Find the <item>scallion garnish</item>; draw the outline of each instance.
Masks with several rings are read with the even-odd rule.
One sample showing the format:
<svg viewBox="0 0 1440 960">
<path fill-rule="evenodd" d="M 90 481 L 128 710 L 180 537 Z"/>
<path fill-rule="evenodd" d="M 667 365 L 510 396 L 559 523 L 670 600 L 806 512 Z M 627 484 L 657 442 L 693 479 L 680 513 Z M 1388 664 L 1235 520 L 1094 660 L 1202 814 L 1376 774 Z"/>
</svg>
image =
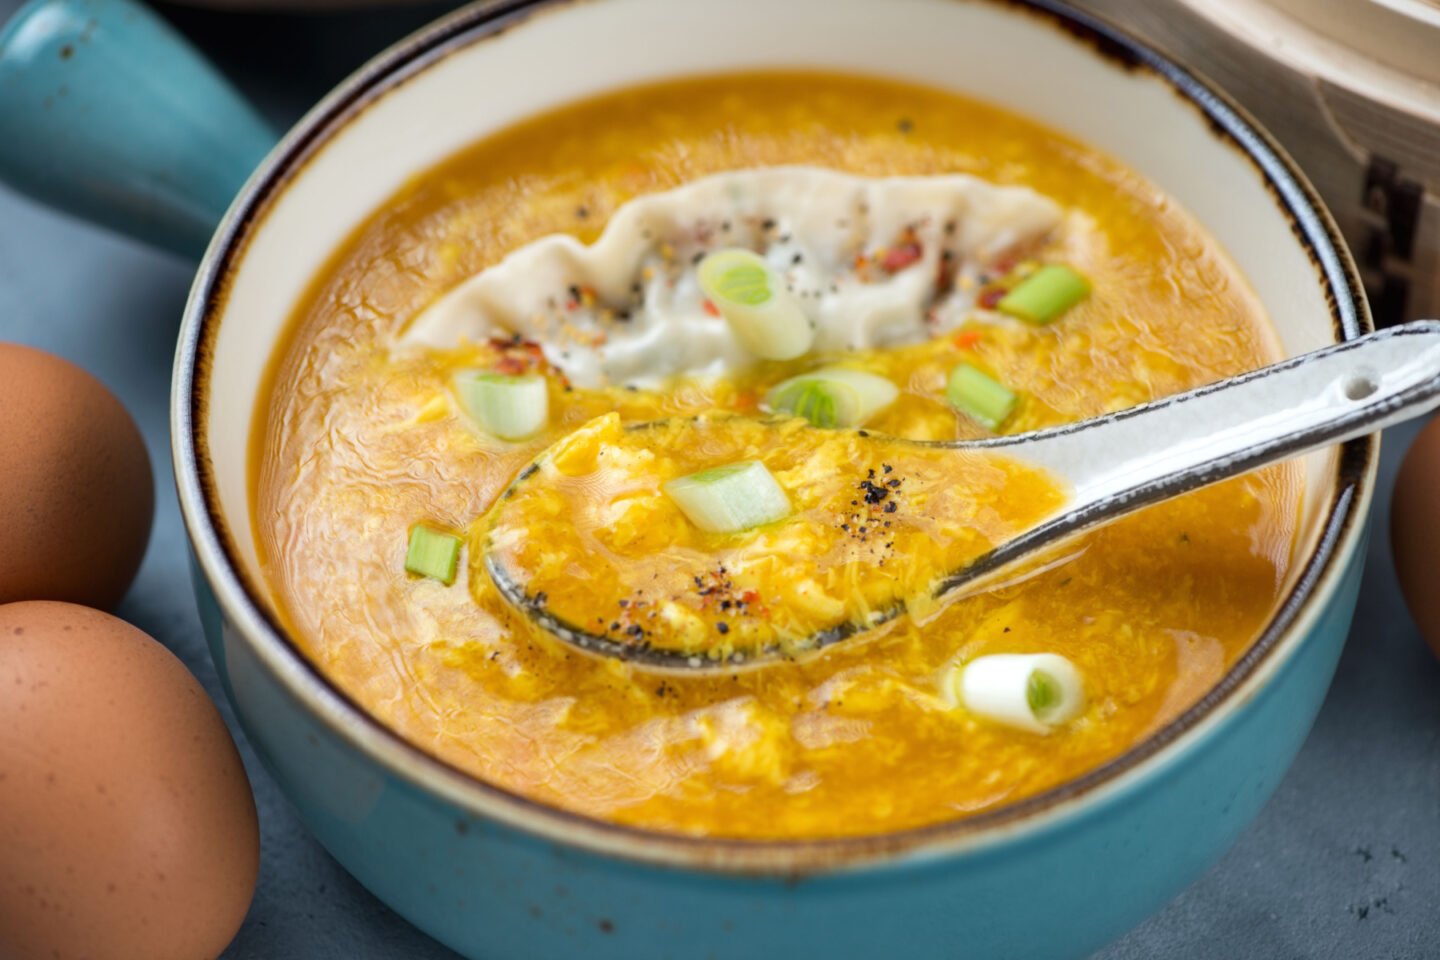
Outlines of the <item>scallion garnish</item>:
<svg viewBox="0 0 1440 960">
<path fill-rule="evenodd" d="M 863 371 L 832 366 L 795 377 L 776 385 L 766 396 L 766 404 L 772 411 L 789 413 L 804 418 L 819 427 L 858 427 L 895 400 L 899 392 L 893 383 L 883 377 Z"/>
<path fill-rule="evenodd" d="M 962 363 L 953 369 L 948 378 L 946 394 L 949 401 L 956 408 L 979 422 L 989 430 L 996 430 L 1011 416 L 1018 402 L 1018 395 L 971 364 Z"/>
<path fill-rule="evenodd" d="M 405 566 L 407 572 L 441 581 L 448 586 L 454 582 L 462 541 L 460 537 L 434 530 L 422 524 L 415 524 L 410 531 Z"/>
<path fill-rule="evenodd" d="M 842 384 L 826 383 L 811 380 L 794 385 L 786 393 L 775 409 L 787 409 L 796 416 L 805 418 L 816 426 L 827 428 L 835 427 L 843 420 L 850 420 L 859 404 L 854 390 Z"/>
<path fill-rule="evenodd" d="M 1037 325 L 1047 324 L 1087 297 L 1091 289 L 1088 280 L 1070 267 L 1062 264 L 1050 264 L 1040 268 L 1028 276 L 997 302 L 996 307 L 999 311 Z"/>
<path fill-rule="evenodd" d="M 1072 662 L 1057 654 L 998 654 L 979 657 L 962 667 L 957 678 L 952 675 L 953 693 L 964 707 L 978 716 L 1019 729 L 1037 733 L 1047 733 L 1078 715 L 1084 706 L 1084 680 Z"/>
<path fill-rule="evenodd" d="M 750 251 L 736 248 L 727 248 L 708 253 L 700 263 L 697 276 L 703 293 L 725 319 L 744 348 L 759 357 L 774 360 L 793 359 L 808 351 L 814 339 L 814 330 L 798 299 L 787 290 L 783 281 L 762 257 Z"/>
<path fill-rule="evenodd" d="M 472 371 L 455 375 L 453 383 L 462 408 L 481 430 L 504 440 L 520 440 L 540 432 L 548 424 L 548 391 L 545 377 L 533 374 L 515 376 L 493 373 Z"/>
<path fill-rule="evenodd" d="M 780 520 L 789 515 L 791 507 L 785 493 L 762 462 L 744 461 L 709 469 L 668 481 L 661 488 L 672 499 L 692 523 L 704 531 L 714 533 L 733 533 Z"/>
<path fill-rule="evenodd" d="M 1026 692 L 1027 702 L 1032 712 L 1038 716 L 1043 716 L 1058 706 L 1063 698 L 1063 693 L 1060 683 L 1053 675 L 1037 668 L 1031 672 L 1027 685 Z"/>
</svg>

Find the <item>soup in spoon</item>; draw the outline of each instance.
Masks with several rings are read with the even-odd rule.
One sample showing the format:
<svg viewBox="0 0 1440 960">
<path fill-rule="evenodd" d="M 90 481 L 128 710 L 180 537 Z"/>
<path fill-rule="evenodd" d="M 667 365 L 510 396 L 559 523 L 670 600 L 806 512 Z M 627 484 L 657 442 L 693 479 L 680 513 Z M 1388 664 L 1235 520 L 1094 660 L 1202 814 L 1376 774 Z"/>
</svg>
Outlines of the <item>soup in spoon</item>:
<svg viewBox="0 0 1440 960">
<path fill-rule="evenodd" d="M 1062 505 L 1064 492 L 1043 472 L 999 453 L 946 451 L 845 431 L 816 429 L 798 417 L 776 422 L 732 416 L 670 420 L 626 429 L 613 413 L 570 433 L 522 476 L 486 519 L 471 563 L 488 562 L 491 575 L 521 603 L 566 629 L 588 635 L 593 646 L 633 660 L 745 662 L 763 654 L 805 653 L 832 635 L 877 625 L 902 606 L 917 614 L 940 580 L 1031 527 Z"/>
</svg>

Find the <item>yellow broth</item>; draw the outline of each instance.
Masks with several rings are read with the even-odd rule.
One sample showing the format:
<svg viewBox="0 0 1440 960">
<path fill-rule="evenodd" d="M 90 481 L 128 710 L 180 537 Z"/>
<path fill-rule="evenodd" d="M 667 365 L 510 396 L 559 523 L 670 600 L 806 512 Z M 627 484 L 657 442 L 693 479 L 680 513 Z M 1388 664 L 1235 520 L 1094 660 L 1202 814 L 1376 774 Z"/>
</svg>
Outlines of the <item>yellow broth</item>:
<svg viewBox="0 0 1440 960">
<path fill-rule="evenodd" d="M 407 531 L 417 522 L 467 535 L 526 463 L 580 425 L 612 412 L 628 423 L 718 410 L 753 416 L 768 386 L 831 357 L 762 365 L 735 379 L 678 381 L 663 391 L 565 389 L 552 372 L 550 428 L 525 444 L 488 443 L 456 413 L 447 385 L 458 370 L 537 365 L 531 352 L 490 342 L 416 355 L 390 351 L 405 323 L 444 292 L 522 244 L 561 230 L 591 242 L 621 202 L 716 171 L 797 162 L 874 175 L 962 172 L 1038 190 L 1067 208 L 1064 224 L 1038 258 L 1072 264 L 1092 281 L 1094 294 L 1051 326 L 1000 323 L 853 359 L 899 384 L 902 396 L 866 428 L 918 440 L 978 437 L 986 431 L 944 403 L 945 374 L 962 360 L 988 370 L 1023 397 L 1002 431 L 1012 433 L 1118 409 L 1262 365 L 1278 356 L 1259 304 L 1221 249 L 1154 186 L 1109 157 L 1019 117 L 948 93 L 857 76 L 770 73 L 695 79 L 624 91 L 562 109 L 491 137 L 414 179 L 366 222 L 333 257 L 299 307 L 258 409 L 253 447 L 256 540 L 285 625 L 331 681 L 419 748 L 493 784 L 576 813 L 659 830 L 742 838 L 844 836 L 915 827 L 990 809 L 1059 785 L 1113 758 L 1194 702 L 1241 656 L 1272 612 L 1290 560 L 1299 509 L 1299 468 L 1279 466 L 1162 504 L 1091 534 L 1059 559 L 986 593 L 938 606 L 802 661 L 702 677 L 657 674 L 582 654 L 552 639 L 506 605 L 480 571 L 473 540 L 452 587 L 404 572 Z M 943 694 L 938 680 L 948 667 L 986 653 L 1059 652 L 1078 666 L 1088 688 L 1085 712 L 1049 737 L 1011 730 L 971 716 Z"/>
</svg>

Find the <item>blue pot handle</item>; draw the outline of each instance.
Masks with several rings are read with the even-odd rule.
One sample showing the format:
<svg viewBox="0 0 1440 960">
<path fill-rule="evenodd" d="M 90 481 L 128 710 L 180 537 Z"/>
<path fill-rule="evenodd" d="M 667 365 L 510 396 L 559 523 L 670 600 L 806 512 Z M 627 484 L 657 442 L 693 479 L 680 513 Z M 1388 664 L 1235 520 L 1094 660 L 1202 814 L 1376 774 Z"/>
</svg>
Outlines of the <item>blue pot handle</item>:
<svg viewBox="0 0 1440 960">
<path fill-rule="evenodd" d="M 277 139 L 266 123 L 189 43 L 146 7 L 131 0 L 33 0 L 21 8 L 0 34 L 0 180 L 49 205 L 189 257 L 199 257 L 233 197 Z"/>
</svg>

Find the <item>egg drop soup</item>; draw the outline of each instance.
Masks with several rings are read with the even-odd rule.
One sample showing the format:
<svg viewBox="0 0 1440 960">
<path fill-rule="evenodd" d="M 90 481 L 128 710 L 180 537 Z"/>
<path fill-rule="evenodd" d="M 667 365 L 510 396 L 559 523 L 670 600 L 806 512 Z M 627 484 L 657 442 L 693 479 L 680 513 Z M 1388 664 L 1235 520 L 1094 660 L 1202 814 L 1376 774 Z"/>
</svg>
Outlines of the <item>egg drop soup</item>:
<svg viewBox="0 0 1440 960">
<path fill-rule="evenodd" d="M 981 592 L 923 605 L 851 640 L 791 659 L 687 673 L 595 655 L 559 641 L 501 595 L 484 562 L 492 536 L 547 584 L 547 598 L 595 635 L 642 646 L 651 634 L 682 637 L 721 662 L 735 639 L 854 614 L 923 583 L 1064 502 L 1064 487 L 1012 465 L 976 463 L 950 474 L 924 455 L 872 463 L 856 435 L 947 441 L 1019 433 L 1129 407 L 1279 360 L 1278 344 L 1246 279 L 1183 209 L 1116 160 L 1017 116 L 945 92 L 864 77 L 758 72 L 639 87 L 559 109 L 478 143 L 408 183 L 348 239 L 300 302 L 257 409 L 251 459 L 256 541 L 286 629 L 335 686 L 416 747 L 492 785 L 577 814 L 664 832 L 751 839 L 842 837 L 914 828 L 997 808 L 1061 785 L 1115 758 L 1195 703 L 1245 652 L 1274 611 L 1292 556 L 1301 503 L 1299 465 L 1276 466 L 1160 504 L 1090 533 Z M 537 457 L 564 473 L 554 496 L 533 495 L 498 528 L 496 501 Z M 703 443 L 681 427 L 619 457 L 633 425 L 663 420 L 734 425 Z M 794 446 L 795 431 L 834 430 L 822 457 Z"/>
</svg>

